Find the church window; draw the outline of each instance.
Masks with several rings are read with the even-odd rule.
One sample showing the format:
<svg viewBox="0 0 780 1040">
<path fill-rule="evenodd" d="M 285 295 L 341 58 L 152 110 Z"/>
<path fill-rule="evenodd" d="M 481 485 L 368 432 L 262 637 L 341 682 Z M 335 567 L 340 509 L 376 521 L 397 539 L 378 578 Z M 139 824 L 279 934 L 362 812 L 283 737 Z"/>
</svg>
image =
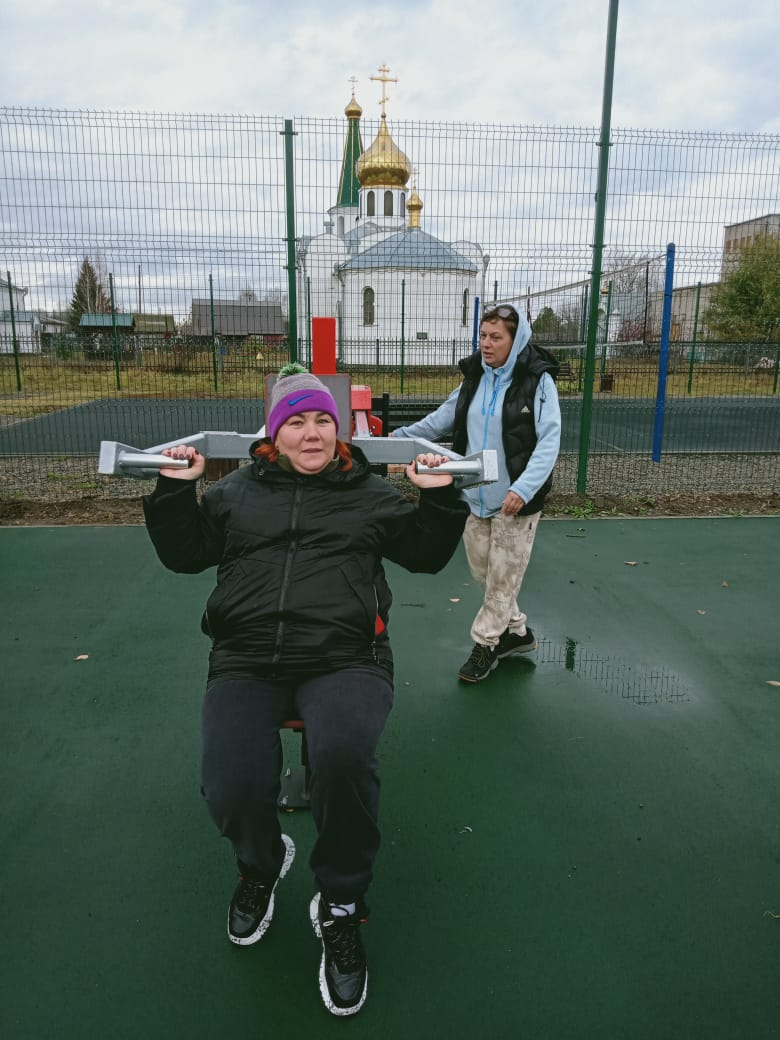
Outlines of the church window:
<svg viewBox="0 0 780 1040">
<path fill-rule="evenodd" d="M 393 216 L 393 194 L 391 190 L 386 190 L 384 194 L 384 216 Z"/>
<path fill-rule="evenodd" d="M 461 322 L 463 326 L 468 326 L 469 296 L 469 292 L 466 288 L 463 293 Z"/>
<path fill-rule="evenodd" d="M 405 194 L 401 192 L 399 203 L 399 216 L 404 219 L 405 216 Z"/>
<path fill-rule="evenodd" d="M 375 194 L 373 191 L 369 191 L 366 198 L 367 206 L 367 216 L 375 216 Z"/>
<path fill-rule="evenodd" d="M 374 290 L 370 287 L 365 287 L 363 291 L 363 324 L 369 326 L 375 324 L 375 301 Z"/>
</svg>

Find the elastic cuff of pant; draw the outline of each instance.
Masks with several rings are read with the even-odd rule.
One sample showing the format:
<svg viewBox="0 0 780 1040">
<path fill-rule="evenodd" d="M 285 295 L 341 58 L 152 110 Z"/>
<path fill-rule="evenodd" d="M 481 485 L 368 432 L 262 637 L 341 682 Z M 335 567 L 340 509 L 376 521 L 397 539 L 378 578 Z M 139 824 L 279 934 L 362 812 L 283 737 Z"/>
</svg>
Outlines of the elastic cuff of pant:
<svg viewBox="0 0 780 1040">
<path fill-rule="evenodd" d="M 358 895 L 346 895 L 340 894 L 335 896 L 330 892 L 326 893 L 324 890 L 320 890 L 321 899 L 328 905 L 332 905 L 343 906 L 352 903 L 356 903 L 357 911 L 361 917 L 367 917 L 369 909 L 365 902 L 364 896 Z"/>
<path fill-rule="evenodd" d="M 272 884 L 277 878 L 279 871 L 275 874 L 270 876 L 265 872 L 252 865 L 248 864 L 237 857 L 237 866 L 241 877 L 247 880 L 263 882 L 265 884 Z"/>
</svg>

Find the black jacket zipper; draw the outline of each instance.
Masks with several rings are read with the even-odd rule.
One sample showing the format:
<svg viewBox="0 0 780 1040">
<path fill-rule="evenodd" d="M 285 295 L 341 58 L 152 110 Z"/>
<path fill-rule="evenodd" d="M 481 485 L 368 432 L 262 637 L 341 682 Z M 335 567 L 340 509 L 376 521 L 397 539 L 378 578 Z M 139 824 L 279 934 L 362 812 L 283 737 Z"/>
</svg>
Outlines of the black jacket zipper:
<svg viewBox="0 0 780 1040">
<path fill-rule="evenodd" d="M 303 491 L 302 484 L 298 481 L 295 490 L 290 515 L 290 529 L 293 535 L 287 551 L 279 596 L 278 607 L 279 613 L 283 612 L 290 581 L 294 556 L 297 550 L 297 539 L 295 535 Z M 281 658 L 284 635 L 284 622 L 280 621 L 278 625 L 273 659 L 273 663 L 279 663 Z"/>
</svg>

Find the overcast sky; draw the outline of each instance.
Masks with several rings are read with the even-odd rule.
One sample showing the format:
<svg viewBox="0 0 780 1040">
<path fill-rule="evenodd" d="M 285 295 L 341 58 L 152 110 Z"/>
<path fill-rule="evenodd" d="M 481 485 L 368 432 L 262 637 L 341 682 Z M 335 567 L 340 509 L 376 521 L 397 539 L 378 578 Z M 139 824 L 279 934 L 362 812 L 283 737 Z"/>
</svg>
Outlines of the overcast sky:
<svg viewBox="0 0 780 1040">
<path fill-rule="evenodd" d="M 341 116 L 351 90 L 349 76 L 357 77 L 356 95 L 367 117 L 378 114 L 379 86 L 368 79 L 385 62 L 400 82 L 389 86 L 389 118 L 592 127 L 600 125 L 609 0 L 548 0 L 510 5 L 504 0 L 397 0 L 391 4 L 311 0 L 121 0 L 5 0 L 0 9 L 0 105 L 75 109 L 104 109 L 286 116 Z M 621 128 L 780 132 L 780 78 L 777 59 L 780 36 L 780 4 L 775 0 L 622 0 L 619 9 L 612 124 Z"/>
</svg>

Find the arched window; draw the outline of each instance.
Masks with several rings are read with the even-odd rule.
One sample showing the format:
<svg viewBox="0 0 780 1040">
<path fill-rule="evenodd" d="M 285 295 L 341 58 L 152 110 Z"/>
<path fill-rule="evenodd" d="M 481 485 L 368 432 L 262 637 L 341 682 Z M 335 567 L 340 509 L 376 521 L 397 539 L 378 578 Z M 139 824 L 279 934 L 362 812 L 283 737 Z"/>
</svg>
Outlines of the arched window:
<svg viewBox="0 0 780 1040">
<path fill-rule="evenodd" d="M 399 216 L 404 219 L 405 215 L 405 194 L 401 192 L 400 196 L 399 207 Z"/>
<path fill-rule="evenodd" d="M 365 287 L 363 291 L 363 324 L 367 326 L 374 325 L 375 321 L 375 301 L 374 290 L 370 287 Z"/>
<path fill-rule="evenodd" d="M 393 194 L 391 190 L 386 190 L 384 194 L 384 216 L 393 216 Z"/>
<path fill-rule="evenodd" d="M 367 216 L 375 216 L 375 194 L 373 191 L 369 191 L 366 198 L 367 206 Z"/>
<path fill-rule="evenodd" d="M 462 313 L 461 321 L 463 326 L 468 326 L 469 297 L 469 293 L 468 289 L 463 290 Z"/>
</svg>

